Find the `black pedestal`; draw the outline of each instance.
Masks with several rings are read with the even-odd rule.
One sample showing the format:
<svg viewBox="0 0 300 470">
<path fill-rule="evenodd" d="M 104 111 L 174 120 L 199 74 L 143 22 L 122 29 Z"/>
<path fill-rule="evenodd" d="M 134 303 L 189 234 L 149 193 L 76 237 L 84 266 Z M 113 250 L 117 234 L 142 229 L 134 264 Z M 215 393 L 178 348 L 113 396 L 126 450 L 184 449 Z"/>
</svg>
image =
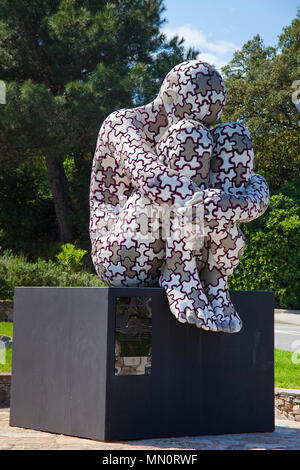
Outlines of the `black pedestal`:
<svg viewBox="0 0 300 470">
<path fill-rule="evenodd" d="M 236 291 L 231 293 L 232 300 L 243 321 L 243 330 L 235 334 L 205 332 L 191 325 L 179 323 L 170 312 L 164 290 L 160 288 L 15 288 L 13 363 L 10 425 L 101 440 L 120 440 L 191 435 L 274 431 L 274 380 L 273 293 Z M 152 298 L 152 362 L 150 375 L 115 376 L 115 311 L 116 297 L 143 296 Z"/>
</svg>

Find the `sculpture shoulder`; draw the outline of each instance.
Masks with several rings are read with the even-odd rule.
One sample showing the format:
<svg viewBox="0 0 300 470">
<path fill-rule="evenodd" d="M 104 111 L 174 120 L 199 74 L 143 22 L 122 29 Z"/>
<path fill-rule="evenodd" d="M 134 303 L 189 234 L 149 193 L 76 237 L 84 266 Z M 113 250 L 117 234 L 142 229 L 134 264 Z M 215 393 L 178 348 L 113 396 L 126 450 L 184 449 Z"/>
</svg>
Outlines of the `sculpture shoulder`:
<svg viewBox="0 0 300 470">
<path fill-rule="evenodd" d="M 253 173 L 247 185 L 246 186 L 246 192 L 251 192 L 259 190 L 263 191 L 269 195 L 269 188 L 267 182 L 263 176 L 259 174 Z"/>
<path fill-rule="evenodd" d="M 123 125 L 126 123 L 130 124 L 134 123 L 138 124 L 140 120 L 139 112 L 139 108 L 134 108 L 136 109 L 122 109 L 112 112 L 104 121 L 102 127 L 105 126 L 104 127 L 108 125 L 119 126 Z"/>
<path fill-rule="evenodd" d="M 125 135 L 128 135 L 128 132 L 136 137 L 139 135 L 140 138 L 144 137 L 144 128 L 145 124 L 141 117 L 139 107 L 134 109 L 123 109 L 116 111 L 112 112 L 104 121 L 100 129 L 98 143 L 102 143 L 108 145 L 113 144 L 116 140 L 120 141 L 120 138 Z"/>
</svg>

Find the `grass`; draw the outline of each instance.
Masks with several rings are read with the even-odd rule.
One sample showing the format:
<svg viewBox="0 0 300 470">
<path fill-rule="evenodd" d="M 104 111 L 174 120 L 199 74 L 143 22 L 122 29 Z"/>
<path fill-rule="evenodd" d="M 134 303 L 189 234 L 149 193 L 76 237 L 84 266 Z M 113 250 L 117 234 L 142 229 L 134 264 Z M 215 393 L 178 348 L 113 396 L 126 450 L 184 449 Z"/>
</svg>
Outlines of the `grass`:
<svg viewBox="0 0 300 470">
<path fill-rule="evenodd" d="M 0 351 L 0 372 L 9 373 L 11 372 L 12 364 L 12 349 L 10 348 L 6 348 L 5 351 L 5 356 L 3 359 L 3 354 L 1 350 Z M 5 359 L 5 363 L 4 361 Z"/>
<path fill-rule="evenodd" d="M 14 336 L 13 335 L 13 323 L 11 322 L 0 322 L 0 335 L 4 335 L 10 337 Z"/>
<path fill-rule="evenodd" d="M 12 356 L 12 349 L 10 348 L 5 348 L 5 353 L 0 348 L 0 372 L 11 372 Z M 11 337 L 13 336 L 13 323 L 11 322 L 0 322 L 0 335 L 3 335 Z"/>
<path fill-rule="evenodd" d="M 296 354 L 291 352 L 277 349 L 275 349 L 275 387 L 284 388 L 289 388 L 300 389 L 300 353 Z"/>
<path fill-rule="evenodd" d="M 294 353 L 287 351 L 275 349 L 275 387 L 300 389 L 300 354 L 293 356 Z M 12 351 L 11 348 L 6 348 L 5 364 L 0 362 L 0 372 L 11 372 Z M 13 322 L 0 322 L 0 334 L 12 337 L 13 335 Z M 0 360 L 1 358 L 1 351 L 0 353 Z M 295 358 L 298 363 L 296 363 Z"/>
</svg>

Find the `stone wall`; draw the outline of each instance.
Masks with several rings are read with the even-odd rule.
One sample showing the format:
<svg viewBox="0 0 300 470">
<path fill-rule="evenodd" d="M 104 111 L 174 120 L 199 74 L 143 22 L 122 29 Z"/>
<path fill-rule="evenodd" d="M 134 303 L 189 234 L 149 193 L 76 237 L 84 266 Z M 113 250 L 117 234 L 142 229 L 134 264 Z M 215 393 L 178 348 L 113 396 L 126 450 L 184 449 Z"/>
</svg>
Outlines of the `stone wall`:
<svg viewBox="0 0 300 470">
<path fill-rule="evenodd" d="M 300 390 L 287 389 L 275 388 L 275 406 L 279 411 L 283 415 L 288 419 L 300 422 Z"/>
<path fill-rule="evenodd" d="M 0 300 L 0 322 L 9 321 L 13 321 L 13 301 L 8 301 Z"/>
<path fill-rule="evenodd" d="M 8 407 L 10 402 L 10 396 L 11 378 L 11 374 L 5 373 L 0 373 L 0 407 Z"/>
</svg>

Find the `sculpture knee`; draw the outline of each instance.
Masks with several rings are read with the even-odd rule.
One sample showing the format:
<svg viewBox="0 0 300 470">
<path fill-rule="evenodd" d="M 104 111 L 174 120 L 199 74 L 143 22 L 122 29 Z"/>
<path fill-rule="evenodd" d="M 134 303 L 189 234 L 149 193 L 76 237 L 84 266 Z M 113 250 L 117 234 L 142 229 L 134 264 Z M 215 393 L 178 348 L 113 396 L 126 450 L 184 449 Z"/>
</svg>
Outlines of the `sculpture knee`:
<svg viewBox="0 0 300 470">
<path fill-rule="evenodd" d="M 104 283 L 110 286 L 120 286 L 135 287 L 142 286 L 149 287 L 157 284 L 159 277 L 161 268 L 163 264 L 165 255 L 165 242 L 159 238 L 152 238 L 148 241 L 146 237 L 140 236 L 138 232 L 133 238 L 129 232 L 125 233 L 119 233 L 118 228 L 123 224 L 121 219 L 120 223 L 115 225 L 108 236 L 99 240 L 99 242 L 93 245 L 92 254 L 93 262 L 97 273 Z"/>
<path fill-rule="evenodd" d="M 184 119 L 169 127 L 169 128 L 158 143 L 156 148 L 159 159 L 167 166 L 190 178 L 193 182 L 199 186 L 204 185 L 205 188 L 208 184 L 209 176 L 210 163 L 212 152 L 212 138 L 208 129 L 200 123 L 193 120 Z"/>
<path fill-rule="evenodd" d="M 210 182 L 213 187 L 221 189 L 232 194 L 238 194 L 242 193 L 246 185 L 253 173 L 253 166 L 254 154 L 252 141 L 248 129 L 240 123 L 226 123 L 218 126 L 211 130 L 213 141 L 213 147 L 211 163 L 211 169 Z"/>
</svg>

